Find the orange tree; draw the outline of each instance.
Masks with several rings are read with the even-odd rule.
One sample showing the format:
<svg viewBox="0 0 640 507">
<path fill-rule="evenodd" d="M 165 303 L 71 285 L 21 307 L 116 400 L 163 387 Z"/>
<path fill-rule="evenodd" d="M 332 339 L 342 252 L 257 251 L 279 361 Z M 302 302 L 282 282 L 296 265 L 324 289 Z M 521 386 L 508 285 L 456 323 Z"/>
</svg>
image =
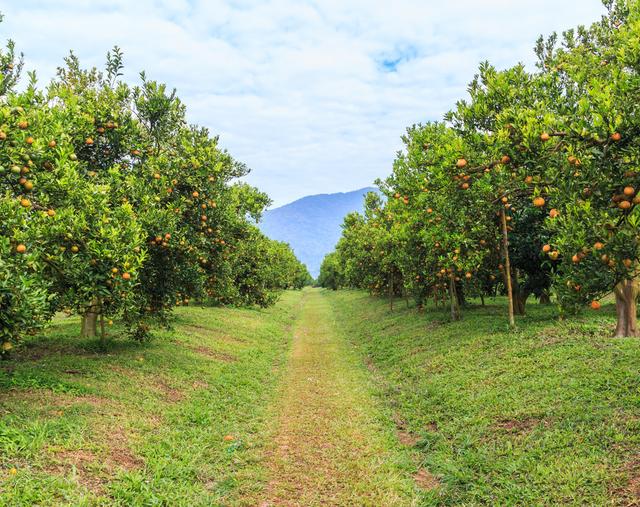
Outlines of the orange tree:
<svg viewBox="0 0 640 507">
<path fill-rule="evenodd" d="M 152 319 L 165 320 L 172 306 L 207 294 L 212 266 L 230 266 L 230 284 L 243 282 L 242 297 L 233 301 L 239 304 L 272 303 L 278 290 L 305 283 L 309 275 L 288 249 L 256 234 L 252 223 L 268 203 L 266 195 L 246 185 L 233 184 L 233 180 L 245 175 L 248 169 L 218 147 L 218 140 L 204 129 L 186 124 L 184 107 L 174 93 L 142 76 L 142 84 L 134 89 L 119 80 L 123 57 L 117 49 L 109 53 L 105 72 L 83 69 L 72 53 L 56 78 L 44 92 L 37 89 L 34 74 L 24 91 L 17 93 L 12 90 L 21 66 L 11 45 L 0 55 L 2 102 L 0 106 L 0 211 L 2 218 L 0 277 L 0 316 L 5 350 L 21 335 L 42 325 L 55 310 L 66 309 L 83 315 L 82 334 L 95 336 L 98 318 L 123 316 L 136 337 L 145 337 Z M 269 274 L 257 285 L 247 278 L 257 273 L 240 268 L 253 256 L 265 252 L 269 253 Z M 242 242 L 255 242 L 265 249 L 253 251 Z"/>
<path fill-rule="evenodd" d="M 45 219 L 38 216 L 29 216 L 29 212 L 14 199 L 0 198 L 0 356 L 5 356 L 21 336 L 32 333 L 41 328 L 48 320 L 53 312 L 49 284 L 39 275 L 44 266 L 41 261 L 42 252 L 39 245 L 33 242 L 33 238 L 44 225 Z"/>
<path fill-rule="evenodd" d="M 382 185 L 388 200 L 385 213 L 402 221 L 404 240 L 411 239 L 404 265 L 413 265 L 411 281 L 438 278 L 448 280 L 449 298 L 460 288 L 474 288 L 464 281 L 481 279 L 480 290 L 489 289 L 499 238 L 502 242 L 502 261 L 498 261 L 509 296 L 511 323 L 514 310 L 523 311 L 528 294 L 547 297 L 551 286 L 564 310 L 576 309 L 588 301 L 598 309 L 597 297 L 614 290 L 618 312 L 617 335 L 636 335 L 636 308 L 638 261 L 637 225 L 638 153 L 634 143 L 640 129 L 635 123 L 639 85 L 637 77 L 639 9 L 637 2 L 605 2 L 610 13 L 594 26 L 566 32 L 561 45 L 555 36 L 538 42 L 539 70 L 531 75 L 520 65 L 500 73 L 485 63 L 470 86 L 470 100 L 460 102 L 454 111 L 446 116 L 449 127 L 437 124 L 411 128 L 405 140 L 406 150 L 397 159 L 392 176 Z M 415 270 L 422 265 L 429 270 L 422 275 Z M 423 247 L 414 239 L 420 230 Z M 481 256 L 478 246 L 489 247 Z M 443 283 L 433 282 L 433 288 L 442 288 Z"/>
<path fill-rule="evenodd" d="M 326 255 L 322 261 L 319 275 L 317 281 L 318 285 L 325 288 L 336 290 L 342 286 L 341 279 L 341 271 L 337 252 L 333 252 Z"/>
<path fill-rule="evenodd" d="M 558 217 L 548 220 L 553 235 L 550 247 L 558 253 L 560 266 L 556 289 L 565 308 L 572 309 L 591 301 L 594 308 L 599 308 L 597 298 L 611 291 L 615 293 L 618 318 L 616 336 L 637 336 L 636 303 L 639 287 L 637 278 L 640 247 L 637 234 L 640 217 L 638 190 L 640 186 L 640 153 L 636 141 L 640 132 L 637 110 L 640 88 L 639 74 L 640 46 L 637 35 L 640 24 L 640 6 L 635 2 L 607 2 L 609 15 L 587 29 L 566 32 L 561 45 L 553 38 L 539 43 L 540 67 L 549 80 L 555 80 L 564 100 L 551 104 L 551 109 L 557 131 L 555 141 L 546 150 L 562 153 L 563 160 L 551 168 L 545 181 L 554 183 L 545 190 L 559 211 Z"/>
<path fill-rule="evenodd" d="M 484 185 L 472 185 L 469 173 L 469 160 L 472 150 L 463 138 L 441 122 L 411 127 L 404 136 L 405 150 L 401 152 L 395 162 L 392 175 L 387 179 L 382 187 L 391 201 L 406 209 L 401 220 L 405 223 L 411 242 L 404 257 L 414 257 L 411 273 L 407 278 L 415 288 L 430 287 L 439 295 L 448 294 L 451 307 L 451 315 L 454 320 L 460 318 L 460 305 L 464 299 L 464 293 L 483 295 L 484 284 L 495 236 L 491 231 L 484 204 L 487 190 Z"/>
</svg>

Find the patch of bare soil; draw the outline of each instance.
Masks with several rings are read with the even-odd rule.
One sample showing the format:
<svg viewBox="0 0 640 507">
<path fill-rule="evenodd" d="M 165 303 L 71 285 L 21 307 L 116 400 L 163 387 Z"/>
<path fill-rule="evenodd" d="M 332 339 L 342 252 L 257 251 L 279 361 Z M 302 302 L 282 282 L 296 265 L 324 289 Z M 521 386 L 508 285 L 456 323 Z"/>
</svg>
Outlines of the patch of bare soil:
<svg viewBox="0 0 640 507">
<path fill-rule="evenodd" d="M 426 469 L 422 468 L 414 475 L 414 479 L 416 484 L 419 488 L 427 491 L 432 490 L 439 488 L 441 484 L 437 477 Z"/>
<path fill-rule="evenodd" d="M 98 474 L 93 470 L 96 466 L 98 460 L 96 456 L 92 451 L 80 449 L 81 450 L 70 450 L 58 451 L 54 453 L 52 461 L 44 470 L 47 474 L 62 476 L 67 478 L 75 476 L 79 484 L 96 494 L 101 494 L 104 490 L 104 485 L 107 481 L 107 478 Z"/>
<path fill-rule="evenodd" d="M 522 419 L 504 419 L 497 422 L 494 426 L 495 429 L 510 433 L 521 435 L 530 433 L 533 430 L 540 425 L 547 427 L 550 423 L 549 421 L 533 417 L 530 417 Z"/>
<path fill-rule="evenodd" d="M 623 470 L 624 475 L 628 478 L 626 483 L 611 492 L 612 504 L 627 507 L 640 507 L 640 458 L 629 461 Z"/>
<path fill-rule="evenodd" d="M 144 464 L 143 460 L 134 454 L 130 449 L 128 436 L 122 428 L 112 427 L 100 437 L 98 442 L 105 445 L 105 450 L 99 453 L 88 449 L 60 450 L 53 450 L 50 463 L 44 468 L 45 472 L 54 475 L 62 476 L 67 478 L 74 477 L 80 484 L 96 494 L 104 493 L 104 487 L 114 476 L 118 470 L 132 470 L 141 468 Z"/>
<path fill-rule="evenodd" d="M 165 400 L 169 402 L 174 403 L 178 402 L 184 399 L 184 395 L 182 391 L 170 385 L 163 379 L 158 379 L 155 383 L 156 388 L 161 392 Z"/>
<path fill-rule="evenodd" d="M 189 349 L 200 354 L 212 359 L 224 362 L 231 363 L 237 361 L 237 357 L 231 354 L 224 352 L 216 351 L 208 347 L 204 346 L 188 346 Z"/>
</svg>

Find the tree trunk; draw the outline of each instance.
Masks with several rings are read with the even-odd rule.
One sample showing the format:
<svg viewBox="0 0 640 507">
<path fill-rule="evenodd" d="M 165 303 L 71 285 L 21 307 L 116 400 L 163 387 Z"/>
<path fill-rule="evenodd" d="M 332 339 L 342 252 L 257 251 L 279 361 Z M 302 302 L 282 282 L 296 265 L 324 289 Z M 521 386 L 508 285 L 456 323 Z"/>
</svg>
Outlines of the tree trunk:
<svg viewBox="0 0 640 507">
<path fill-rule="evenodd" d="M 514 302 L 514 313 L 518 315 L 525 315 L 525 308 L 526 302 L 530 294 L 528 291 L 523 290 L 519 283 L 518 273 L 515 270 L 511 279 L 512 281 L 512 290 Z"/>
<path fill-rule="evenodd" d="M 483 307 L 485 306 L 485 302 L 484 295 L 482 294 L 480 294 L 481 304 L 482 308 Z"/>
<path fill-rule="evenodd" d="M 621 282 L 615 287 L 614 292 L 616 300 L 617 323 L 615 337 L 635 337 L 640 336 L 637 324 L 637 306 L 636 301 L 640 288 L 639 281 L 635 280 L 625 280 Z"/>
<path fill-rule="evenodd" d="M 81 338 L 92 338 L 96 337 L 97 333 L 97 324 L 99 313 L 99 309 L 97 300 L 93 300 L 82 317 L 81 324 Z"/>
<path fill-rule="evenodd" d="M 460 307 L 458 298 L 456 288 L 455 280 L 453 274 L 450 277 L 450 281 L 449 286 L 451 306 L 451 321 L 459 321 L 461 317 L 460 314 Z"/>
<path fill-rule="evenodd" d="M 393 304 L 394 292 L 393 294 L 394 288 L 394 282 L 393 271 L 390 276 L 389 287 L 388 292 L 389 296 L 390 310 L 393 311 Z"/>
<path fill-rule="evenodd" d="M 513 328 L 515 325 L 513 298 L 513 294 L 511 282 L 511 270 L 508 246 L 508 233 L 506 221 L 506 215 L 503 208 L 501 211 L 501 220 L 503 239 L 503 246 L 505 262 L 504 270 L 507 288 L 508 302 L 509 326 Z"/>
<path fill-rule="evenodd" d="M 551 301 L 549 293 L 547 291 L 543 291 L 545 292 L 542 292 L 539 299 L 539 303 L 545 305 L 547 305 L 551 303 Z"/>
<path fill-rule="evenodd" d="M 464 293 L 464 288 L 461 282 L 456 282 L 456 294 L 458 301 L 458 305 L 461 307 L 465 307 L 466 303 Z"/>
</svg>

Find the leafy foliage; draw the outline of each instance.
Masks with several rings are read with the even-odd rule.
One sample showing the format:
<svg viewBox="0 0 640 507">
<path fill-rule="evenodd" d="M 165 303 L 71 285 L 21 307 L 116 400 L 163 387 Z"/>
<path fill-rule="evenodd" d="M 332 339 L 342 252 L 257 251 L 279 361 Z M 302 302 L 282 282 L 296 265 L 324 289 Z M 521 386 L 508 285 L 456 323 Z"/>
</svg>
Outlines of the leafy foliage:
<svg viewBox="0 0 640 507">
<path fill-rule="evenodd" d="M 640 89 L 640 47 L 637 36 L 640 20 L 639 3 L 607 0 L 608 15 L 595 24 L 537 41 L 537 71 L 528 73 L 521 64 L 501 72 L 484 62 L 469 86 L 469 98 L 458 102 L 441 122 L 411 126 L 403 138 L 404 150 L 398 154 L 390 177 L 378 182 L 387 202 L 369 208 L 363 217 L 348 217 L 335 257 L 326 267 L 340 267 L 329 279 L 341 278 L 353 287 L 366 287 L 373 291 L 396 284 L 389 292 L 397 292 L 398 282 L 421 302 L 429 294 L 438 299 L 446 293 L 452 304 L 452 318 L 457 318 L 456 305 L 464 301 L 464 294 L 486 295 L 509 287 L 515 312 L 520 314 L 530 293 L 546 300 L 552 290 L 564 311 L 575 311 L 590 302 L 597 309 L 597 299 L 615 289 L 622 312 L 619 334 L 638 335 L 635 321 L 639 248 L 637 229 L 639 221 L 640 153 L 636 142 L 640 133 L 637 107 Z"/>
</svg>

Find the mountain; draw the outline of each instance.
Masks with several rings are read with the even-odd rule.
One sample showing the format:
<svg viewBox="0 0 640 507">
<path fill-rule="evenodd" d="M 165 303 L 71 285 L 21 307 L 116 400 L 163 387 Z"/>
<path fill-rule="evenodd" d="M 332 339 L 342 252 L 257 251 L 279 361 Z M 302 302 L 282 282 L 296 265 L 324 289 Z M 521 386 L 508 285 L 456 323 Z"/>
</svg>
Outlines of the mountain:
<svg viewBox="0 0 640 507">
<path fill-rule="evenodd" d="M 265 235 L 273 239 L 288 243 L 292 248 L 299 259 L 308 267 L 309 271 L 314 278 L 318 276 L 321 263 L 325 255 L 333 250 L 341 235 L 341 225 L 345 216 L 350 212 L 363 210 L 364 194 L 377 189 L 368 187 L 346 193 L 324 194 L 314 195 L 305 197 L 283 206 L 265 212 L 263 219 L 259 226 Z"/>
</svg>

